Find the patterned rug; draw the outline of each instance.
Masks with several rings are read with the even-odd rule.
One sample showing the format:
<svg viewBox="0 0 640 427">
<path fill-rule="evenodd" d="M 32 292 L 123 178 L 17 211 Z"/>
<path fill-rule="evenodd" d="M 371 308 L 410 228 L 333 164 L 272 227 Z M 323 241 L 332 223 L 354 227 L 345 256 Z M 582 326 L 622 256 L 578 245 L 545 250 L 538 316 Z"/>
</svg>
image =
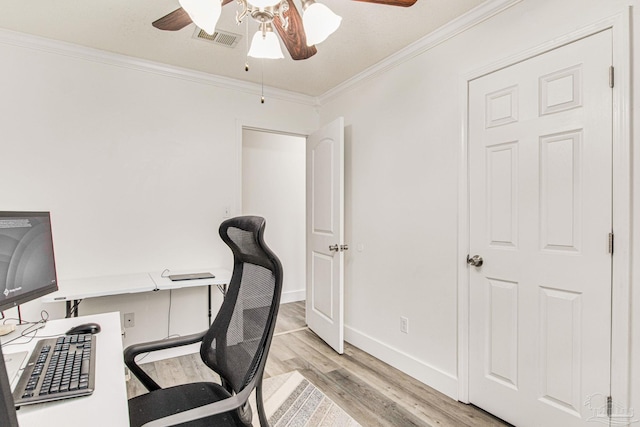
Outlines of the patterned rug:
<svg viewBox="0 0 640 427">
<path fill-rule="evenodd" d="M 263 391 L 266 414 L 272 427 L 356 427 L 361 426 L 333 401 L 326 396 L 297 371 L 265 379 L 263 383 Z M 257 425 L 257 414 L 254 414 L 255 425 Z"/>
</svg>

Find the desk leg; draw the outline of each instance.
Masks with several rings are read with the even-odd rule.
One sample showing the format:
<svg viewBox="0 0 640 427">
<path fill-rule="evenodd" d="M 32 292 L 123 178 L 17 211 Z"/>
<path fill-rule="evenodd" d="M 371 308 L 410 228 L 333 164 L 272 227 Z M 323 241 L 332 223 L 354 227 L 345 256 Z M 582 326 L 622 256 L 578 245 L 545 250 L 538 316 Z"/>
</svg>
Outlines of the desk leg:
<svg viewBox="0 0 640 427">
<path fill-rule="evenodd" d="M 212 322 L 212 310 L 211 291 L 211 285 L 208 285 L 208 321 L 209 327 L 211 326 Z"/>
<path fill-rule="evenodd" d="M 66 313 L 65 318 L 69 318 L 73 316 L 74 317 L 78 317 L 78 307 L 81 300 L 73 300 L 73 306 L 71 301 L 67 300 L 66 302 L 65 300 L 66 306 Z"/>
<path fill-rule="evenodd" d="M 212 311 L 211 290 L 211 285 L 208 285 L 208 310 L 209 326 L 211 326 L 212 322 Z M 228 285 L 226 284 L 221 284 L 223 285 L 218 284 L 217 287 L 223 295 L 224 298 L 226 295 Z"/>
</svg>

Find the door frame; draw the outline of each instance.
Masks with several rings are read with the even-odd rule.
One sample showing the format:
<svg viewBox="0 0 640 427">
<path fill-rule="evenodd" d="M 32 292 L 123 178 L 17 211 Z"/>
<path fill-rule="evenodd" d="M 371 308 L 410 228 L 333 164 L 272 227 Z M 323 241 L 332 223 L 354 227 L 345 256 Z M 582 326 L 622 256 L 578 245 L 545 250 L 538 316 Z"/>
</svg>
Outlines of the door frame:
<svg viewBox="0 0 640 427">
<path fill-rule="evenodd" d="M 599 21 L 581 29 L 470 72 L 461 75 L 459 79 L 460 104 L 462 108 L 460 122 L 461 135 L 459 155 L 458 212 L 458 256 L 457 269 L 458 347 L 457 356 L 458 400 L 469 404 L 469 271 L 465 258 L 469 254 L 470 220 L 469 208 L 468 139 L 468 87 L 470 81 L 607 29 L 612 29 L 613 45 L 613 63 L 615 70 L 615 82 L 613 90 L 613 133 L 612 137 L 613 151 L 613 219 L 615 239 L 615 255 L 612 261 L 612 325 L 611 348 L 611 396 L 616 404 L 628 408 L 630 404 L 630 388 L 631 276 L 631 176 L 632 166 L 631 145 L 630 24 L 631 11 L 627 7 L 623 12 Z"/>
<path fill-rule="evenodd" d="M 235 180 L 236 187 L 234 191 L 235 196 L 233 201 L 229 201 L 225 206 L 231 206 L 230 216 L 234 216 L 243 212 L 243 144 L 243 130 L 250 130 L 260 132 L 292 136 L 303 138 L 305 146 L 309 135 L 313 132 L 309 129 L 297 127 L 294 125 L 284 127 L 260 120 L 250 120 L 237 118 L 235 122 L 235 152 L 237 168 L 237 176 Z M 304 291 L 289 293 L 288 297 L 284 293 L 281 303 L 300 301 L 299 296 L 305 297 L 302 300 L 306 299 L 306 284 Z M 306 251 L 306 234 L 305 236 L 305 253 Z M 305 276 L 307 267 L 305 265 Z"/>
<path fill-rule="evenodd" d="M 313 131 L 310 129 L 298 127 L 294 125 L 284 127 L 275 125 L 271 123 L 258 119 L 259 120 L 242 119 L 238 118 L 235 123 L 236 161 L 237 167 L 236 188 L 234 189 L 235 199 L 232 203 L 232 215 L 242 212 L 242 181 L 243 177 L 242 162 L 243 136 L 243 129 L 300 137 L 306 139 Z"/>
</svg>

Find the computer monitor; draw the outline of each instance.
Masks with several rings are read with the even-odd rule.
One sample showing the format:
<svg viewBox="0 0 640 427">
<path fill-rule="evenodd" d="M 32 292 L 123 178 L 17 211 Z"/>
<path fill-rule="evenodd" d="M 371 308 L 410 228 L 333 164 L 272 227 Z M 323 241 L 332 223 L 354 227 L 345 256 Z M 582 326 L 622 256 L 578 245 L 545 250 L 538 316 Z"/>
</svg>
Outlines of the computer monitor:
<svg viewBox="0 0 640 427">
<path fill-rule="evenodd" d="M 58 290 L 53 247 L 50 217 L 49 212 L 0 212 L 0 311 L 6 310 Z M 18 426 L 12 394 L 3 355 L 0 346 L 0 426 Z"/>
<path fill-rule="evenodd" d="M 58 290 L 52 239 L 50 216 L 49 212 L 0 212 L 0 311 L 11 308 Z"/>
</svg>

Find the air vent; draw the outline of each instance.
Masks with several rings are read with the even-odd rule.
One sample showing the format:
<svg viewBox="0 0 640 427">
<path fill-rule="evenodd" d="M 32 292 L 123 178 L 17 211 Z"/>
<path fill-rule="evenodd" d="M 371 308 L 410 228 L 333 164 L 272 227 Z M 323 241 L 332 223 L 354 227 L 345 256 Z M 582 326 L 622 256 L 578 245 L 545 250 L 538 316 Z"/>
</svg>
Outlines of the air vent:
<svg viewBox="0 0 640 427">
<path fill-rule="evenodd" d="M 232 48 L 236 46 L 242 37 L 242 35 L 224 31 L 216 30 L 213 35 L 210 35 L 200 28 L 196 28 L 196 32 L 194 34 L 194 38 L 207 41 L 214 44 Z"/>
</svg>

